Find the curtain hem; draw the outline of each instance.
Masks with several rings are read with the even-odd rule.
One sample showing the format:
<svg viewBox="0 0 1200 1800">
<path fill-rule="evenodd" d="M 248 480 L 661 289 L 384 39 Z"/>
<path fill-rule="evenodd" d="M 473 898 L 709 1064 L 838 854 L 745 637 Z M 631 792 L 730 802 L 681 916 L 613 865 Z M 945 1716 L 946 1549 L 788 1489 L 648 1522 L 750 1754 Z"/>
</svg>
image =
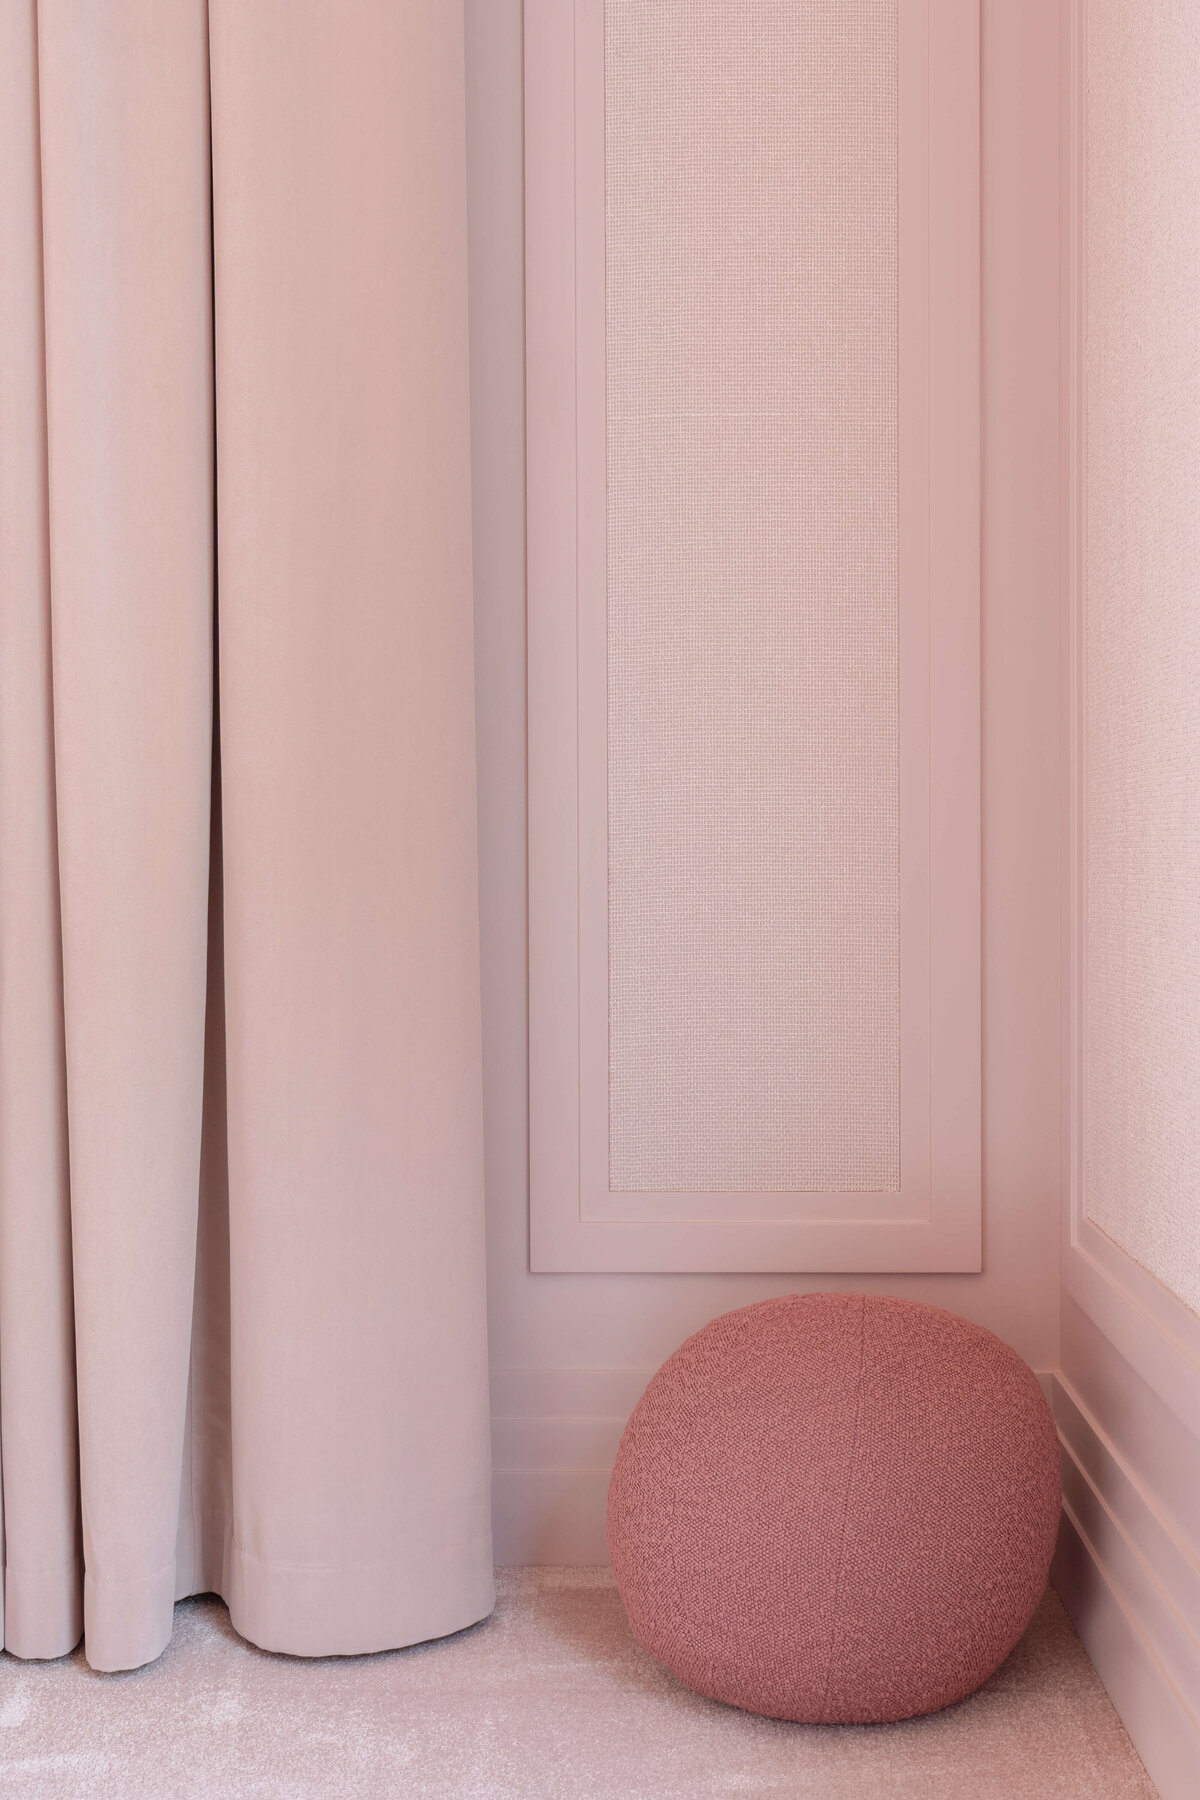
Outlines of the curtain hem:
<svg viewBox="0 0 1200 1800">
<path fill-rule="evenodd" d="M 24 1660 L 53 1660 L 70 1653 L 80 1641 L 84 1626 L 82 1599 L 83 1584 L 81 1563 L 74 1558 L 49 1570 L 24 1570 L 7 1565 L 4 1572 L 4 1617 L 3 1648 L 14 1657 Z"/>
<path fill-rule="evenodd" d="M 102 1580 L 87 1572 L 84 1582 L 84 1643 L 86 1659 L 92 1668 L 101 1672 L 115 1672 L 140 1667 L 159 1658 L 172 1634 L 176 1570 L 173 1562 L 151 1574 L 124 1580 Z"/>
<path fill-rule="evenodd" d="M 303 1657 L 362 1654 L 406 1647 L 450 1635 L 479 1622 L 493 1611 L 495 1598 L 489 1545 L 484 1552 L 457 1558 L 458 1573 L 448 1577 L 446 1565 L 419 1573 L 409 1564 L 380 1567 L 305 1569 L 272 1567 L 234 1548 L 230 1558 L 227 1600 L 234 1629 L 261 1649 Z"/>
<path fill-rule="evenodd" d="M 477 1544 L 471 1553 L 416 1572 L 411 1564 L 314 1569 L 272 1566 L 232 1546 L 227 1554 L 223 1578 L 192 1591 L 214 1592 L 227 1604 L 235 1631 L 258 1649 L 305 1658 L 365 1654 L 403 1648 L 448 1636 L 478 1623 L 494 1610 L 495 1596 L 489 1544 Z M 125 1580 L 104 1580 L 88 1575 L 84 1583 L 84 1653 L 90 1666 L 101 1673 L 128 1670 L 157 1660 L 170 1641 L 177 1590 L 176 1563 L 152 1574 Z M 13 1655 L 51 1657 L 67 1653 L 80 1639 L 78 1626 L 64 1620 L 56 1636 L 35 1608 L 46 1605 L 45 1586 L 21 1595 L 25 1617 L 38 1620 L 39 1630 L 28 1634 L 28 1642 L 55 1642 L 56 1649 L 26 1650 L 10 1644 Z"/>
</svg>

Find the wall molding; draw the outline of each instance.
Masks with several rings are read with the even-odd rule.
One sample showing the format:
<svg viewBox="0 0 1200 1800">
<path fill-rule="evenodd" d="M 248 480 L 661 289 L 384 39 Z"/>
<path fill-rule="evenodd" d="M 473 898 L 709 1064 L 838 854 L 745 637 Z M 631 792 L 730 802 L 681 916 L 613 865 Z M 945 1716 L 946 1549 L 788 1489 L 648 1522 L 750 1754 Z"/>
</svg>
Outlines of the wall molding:
<svg viewBox="0 0 1200 1800">
<path fill-rule="evenodd" d="M 538 1272 L 979 1272 L 981 1266 L 980 691 L 980 25 L 978 0 L 902 0 L 900 42 L 900 426 L 900 821 L 900 1185 L 896 1191 L 613 1192 L 609 1165 L 608 780 L 605 606 L 604 19 L 602 0 L 526 0 L 525 35 L 528 592 L 528 732 L 530 1268 Z"/>
<path fill-rule="evenodd" d="M 1063 1449 L 1064 1521 L 1052 1579 L 1163 1800 L 1194 1800 L 1200 1757 L 1200 1532 L 1196 1514 L 1175 1518 L 1151 1484 L 1162 1481 L 1182 1504 L 1200 1440 L 1200 1319 L 1088 1219 L 1085 1194 L 1086 836 L 1085 496 L 1087 484 L 1084 343 L 1086 323 L 1086 0 L 1063 0 L 1061 356 L 1064 375 L 1061 470 L 1063 633 L 1063 962 L 1065 973 L 1062 1032 L 1064 1087 L 1061 1265 L 1064 1302 L 1062 1356 L 1053 1401 Z M 1065 1328 L 1074 1305 L 1100 1336 Z"/>
<path fill-rule="evenodd" d="M 655 1370 L 648 1368 L 561 1368 L 511 1367 L 492 1369 L 493 1521 L 496 1560 L 500 1563 L 592 1565 L 608 1563 L 605 1520 L 608 1483 L 617 1447 L 629 1415 Z"/>
<path fill-rule="evenodd" d="M 524 1418 L 619 1418 L 625 1420 L 656 1370 L 652 1367 L 494 1367 L 490 1373 L 493 1417 Z"/>
<path fill-rule="evenodd" d="M 1063 1454 L 1064 1516 L 1051 1579 L 1163 1800 L 1195 1800 L 1195 1769 L 1200 1768 L 1200 1639 L 1195 1622 L 1200 1616 L 1200 1559 L 1067 1381 L 1059 1372 L 1053 1380 L 1053 1401 Z"/>
<path fill-rule="evenodd" d="M 656 1370 L 649 1368 L 508 1368 L 492 1370 L 493 1522 L 496 1560 L 503 1564 L 605 1564 L 608 1559 L 605 1524 L 607 1490 L 616 1451 L 629 1414 Z M 1045 1371 L 1037 1376 L 1049 1399 L 1054 1376 Z"/>
</svg>

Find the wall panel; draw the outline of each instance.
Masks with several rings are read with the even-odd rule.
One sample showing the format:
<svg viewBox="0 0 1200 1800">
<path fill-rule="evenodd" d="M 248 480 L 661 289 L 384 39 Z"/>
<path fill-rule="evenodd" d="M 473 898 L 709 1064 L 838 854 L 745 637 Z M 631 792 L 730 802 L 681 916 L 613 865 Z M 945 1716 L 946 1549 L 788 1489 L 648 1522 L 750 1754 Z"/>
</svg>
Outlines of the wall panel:
<svg viewBox="0 0 1200 1800">
<path fill-rule="evenodd" d="M 1200 1489 L 1200 1147 L 1196 1100 L 1200 1061 L 1196 891 L 1200 864 L 1195 797 L 1200 788 L 1200 644 L 1196 605 L 1200 560 L 1195 491 L 1200 472 L 1200 203 L 1200 24 L 1187 0 L 1149 0 L 1133 9 L 1111 0 L 1071 0 L 1065 8 L 1064 246 L 1066 719 L 1066 1087 L 1061 1366 L 1056 1405 L 1064 1451 L 1066 1523 L 1053 1577 L 1163 1799 L 1191 1797 L 1200 1760 Z"/>
<path fill-rule="evenodd" d="M 1200 155 L 1200 15 L 1177 0 L 1154 0 L 1132 10 L 1118 0 L 1091 0 L 1085 49 L 1087 113 L 1082 277 L 1086 311 L 1081 434 L 1083 756 L 1085 856 L 1085 1216 L 1191 1307 L 1200 1313 L 1200 725 Z"/>
<path fill-rule="evenodd" d="M 970 0 L 848 0 L 818 10 L 794 0 L 699 4 L 532 0 L 526 11 L 526 240 L 528 356 L 532 1255 L 539 1269 L 940 1269 L 979 1266 L 979 367 L 978 14 Z"/>
<path fill-rule="evenodd" d="M 900 1185 L 900 1065 L 897 0 L 844 0 L 836 7 L 608 0 L 605 8 L 606 502 L 608 722 L 609 1188 L 621 1192 L 895 1191 Z"/>
</svg>

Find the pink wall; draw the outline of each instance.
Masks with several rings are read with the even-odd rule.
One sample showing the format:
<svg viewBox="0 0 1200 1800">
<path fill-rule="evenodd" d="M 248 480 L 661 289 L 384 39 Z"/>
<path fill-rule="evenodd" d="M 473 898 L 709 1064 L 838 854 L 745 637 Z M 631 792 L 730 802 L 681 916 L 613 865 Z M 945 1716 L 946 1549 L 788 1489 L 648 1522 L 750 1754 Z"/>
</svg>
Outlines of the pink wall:
<svg viewBox="0 0 1200 1800">
<path fill-rule="evenodd" d="M 606 1475 L 624 1417 L 648 1373 L 689 1333 L 718 1313 L 774 1293 L 820 1287 L 894 1292 L 945 1305 L 992 1327 L 1041 1371 L 1057 1363 L 1059 1133 L 1058 192 L 1058 16 L 1043 0 L 983 0 L 983 475 L 984 1271 L 980 1276 L 796 1277 L 665 1275 L 530 1275 L 527 1264 L 522 137 L 521 0 L 467 0 L 471 292 L 481 857 L 490 1299 L 498 1558 L 517 1561 L 600 1560 Z"/>
<path fill-rule="evenodd" d="M 1063 308 L 1064 934 L 1064 1165 L 1061 1334 L 1053 1397 L 1063 1452 L 1064 1518 L 1053 1578 L 1163 1800 L 1192 1800 L 1200 1758 L 1200 1322 L 1196 1309 L 1195 964 L 1195 844 L 1186 829 L 1197 772 L 1195 578 L 1200 552 L 1192 475 L 1200 449 L 1194 381 L 1200 230 L 1196 180 L 1200 21 L 1190 0 L 1064 0 Z"/>
</svg>

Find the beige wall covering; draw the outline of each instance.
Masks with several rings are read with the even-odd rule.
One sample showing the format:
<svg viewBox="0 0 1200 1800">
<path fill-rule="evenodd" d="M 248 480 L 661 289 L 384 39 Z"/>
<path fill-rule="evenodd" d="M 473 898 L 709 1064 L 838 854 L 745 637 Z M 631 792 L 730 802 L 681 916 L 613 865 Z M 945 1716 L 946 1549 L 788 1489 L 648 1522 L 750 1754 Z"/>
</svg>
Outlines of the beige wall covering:
<svg viewBox="0 0 1200 1800">
<path fill-rule="evenodd" d="M 442 0 L 356 0 L 334 9 L 311 0 L 115 0 L 99 8 L 33 0 L 1 8 L 4 227 L 0 487 L 0 838 L 0 1361 L 7 1647 L 20 1656 L 62 1655 L 80 1634 L 94 1667 L 128 1667 L 159 1654 L 178 1592 L 218 1589 L 242 1632 L 267 1648 L 300 1654 L 366 1651 L 459 1629 L 490 1608 L 467 400 L 462 25 Z M 218 590 L 220 734 L 214 735 L 214 579 Z M 209 807 L 216 744 L 223 813 Z"/>
<path fill-rule="evenodd" d="M 610 1091 L 610 1187 L 615 1191 L 872 1191 L 899 1187 L 900 946 L 897 457 L 897 0 L 849 0 L 824 8 L 610 0 L 605 9 Z"/>
<path fill-rule="evenodd" d="M 1086 796 L 1085 1209 L 1089 1218 L 1196 1311 L 1200 1311 L 1200 581 L 1200 22 L 1189 0 L 1159 0 L 1132 8 L 1116 0 L 1092 0 L 1087 16 L 1085 523 Z"/>
</svg>

